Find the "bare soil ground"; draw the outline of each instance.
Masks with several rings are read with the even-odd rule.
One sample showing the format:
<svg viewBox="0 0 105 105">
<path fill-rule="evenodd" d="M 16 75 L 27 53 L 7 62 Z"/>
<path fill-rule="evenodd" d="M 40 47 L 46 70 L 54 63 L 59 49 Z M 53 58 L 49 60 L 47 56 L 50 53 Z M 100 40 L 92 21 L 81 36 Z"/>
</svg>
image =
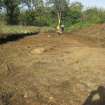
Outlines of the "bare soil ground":
<svg viewBox="0 0 105 105">
<path fill-rule="evenodd" d="M 93 40 L 89 40 L 87 37 L 85 38 L 81 36 L 80 37 L 80 33 L 85 35 L 87 33 L 83 31 L 75 33 L 66 33 L 62 36 L 58 36 L 54 33 L 41 33 L 37 36 L 30 36 L 25 38 L 18 41 L 11 42 L 1 45 L 0 46 L 0 100 L 0 105 L 83 105 L 83 104 L 91 92 L 95 90 L 100 86 L 105 84 L 105 48 L 102 46 L 97 42 Z M 91 104 L 87 104 L 85 105 L 89 105 Z"/>
</svg>

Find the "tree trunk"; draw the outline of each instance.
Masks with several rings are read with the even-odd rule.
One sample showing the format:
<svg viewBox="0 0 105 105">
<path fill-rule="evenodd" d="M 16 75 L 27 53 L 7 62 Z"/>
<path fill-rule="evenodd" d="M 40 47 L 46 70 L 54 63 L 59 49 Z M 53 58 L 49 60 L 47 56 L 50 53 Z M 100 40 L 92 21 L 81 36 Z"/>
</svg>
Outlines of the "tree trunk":
<svg viewBox="0 0 105 105">
<path fill-rule="evenodd" d="M 60 32 L 61 32 L 61 27 L 60 29 L 61 21 L 61 13 L 58 13 L 58 20 L 57 31 Z"/>
</svg>

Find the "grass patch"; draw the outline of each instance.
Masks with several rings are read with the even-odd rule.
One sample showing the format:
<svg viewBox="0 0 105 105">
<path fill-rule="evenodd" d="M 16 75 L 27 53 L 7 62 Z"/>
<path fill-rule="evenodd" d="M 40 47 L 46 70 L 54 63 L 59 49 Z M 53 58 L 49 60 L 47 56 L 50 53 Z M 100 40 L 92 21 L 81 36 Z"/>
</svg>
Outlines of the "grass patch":
<svg viewBox="0 0 105 105">
<path fill-rule="evenodd" d="M 17 35 L 21 35 L 21 36 L 25 34 L 29 34 L 34 33 L 32 34 L 39 32 L 39 28 L 38 27 L 30 26 L 13 26 L 1 25 L 0 28 L 0 38 L 5 38 L 9 36 Z"/>
<path fill-rule="evenodd" d="M 56 32 L 56 28 L 52 27 L 41 27 L 40 30 L 42 32 Z"/>
<path fill-rule="evenodd" d="M 38 27 L 30 26 L 11 26 L 1 25 L 0 28 L 0 33 L 5 34 L 12 33 L 12 34 L 16 33 L 14 34 L 19 33 L 27 33 L 32 32 L 36 32 L 40 29 Z"/>
<path fill-rule="evenodd" d="M 71 27 L 66 27 L 65 30 L 67 32 L 77 31 L 78 30 L 89 27 L 95 25 L 93 23 L 87 22 L 81 22 L 77 23 L 73 25 L 69 26 Z"/>
</svg>

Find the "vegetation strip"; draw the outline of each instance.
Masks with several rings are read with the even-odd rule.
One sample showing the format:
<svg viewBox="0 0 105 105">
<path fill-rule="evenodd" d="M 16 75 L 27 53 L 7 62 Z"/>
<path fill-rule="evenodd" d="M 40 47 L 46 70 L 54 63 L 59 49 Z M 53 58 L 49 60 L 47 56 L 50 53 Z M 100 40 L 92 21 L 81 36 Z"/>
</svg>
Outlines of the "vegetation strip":
<svg viewBox="0 0 105 105">
<path fill-rule="evenodd" d="M 40 32 L 38 30 L 37 32 L 33 32 L 23 33 L 18 33 L 14 34 L 16 33 L 12 34 L 14 33 L 10 34 L 12 33 L 6 34 L 0 34 L 0 44 L 6 43 L 6 42 L 10 41 L 14 41 L 18 40 L 27 36 L 36 35 Z"/>
</svg>

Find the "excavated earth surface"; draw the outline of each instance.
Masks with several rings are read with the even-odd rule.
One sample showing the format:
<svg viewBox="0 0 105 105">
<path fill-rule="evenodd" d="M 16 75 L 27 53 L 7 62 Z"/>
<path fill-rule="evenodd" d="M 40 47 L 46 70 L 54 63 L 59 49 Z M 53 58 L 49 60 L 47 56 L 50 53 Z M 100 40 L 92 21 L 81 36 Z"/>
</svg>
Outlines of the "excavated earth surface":
<svg viewBox="0 0 105 105">
<path fill-rule="evenodd" d="M 97 42 L 93 40 L 90 40 L 79 35 L 81 34 L 79 33 L 83 34 L 82 32 L 78 32 L 76 33 L 65 33 L 65 35 L 63 35 L 59 36 L 54 33 L 41 33 L 36 36 L 30 36 L 20 40 L 12 42 L 5 43 L 1 45 L 0 46 L 0 105 L 85 105 L 85 101 L 91 93 L 92 91 L 96 90 L 98 90 L 97 91 L 97 95 L 98 95 L 102 93 L 104 97 L 104 89 L 99 91 L 97 87 L 104 86 L 105 82 L 105 48 L 102 46 Z M 93 102 L 101 99 L 103 97 L 95 96 L 94 95 L 94 100 L 92 100 Z M 88 103 L 86 105 L 94 105 L 89 103 Z M 87 34 L 87 32 L 83 31 L 84 33 L 85 34 Z M 96 105 L 100 105 L 97 101 L 98 104 L 93 104 Z M 104 102 L 103 105 L 105 104 Z"/>
</svg>

